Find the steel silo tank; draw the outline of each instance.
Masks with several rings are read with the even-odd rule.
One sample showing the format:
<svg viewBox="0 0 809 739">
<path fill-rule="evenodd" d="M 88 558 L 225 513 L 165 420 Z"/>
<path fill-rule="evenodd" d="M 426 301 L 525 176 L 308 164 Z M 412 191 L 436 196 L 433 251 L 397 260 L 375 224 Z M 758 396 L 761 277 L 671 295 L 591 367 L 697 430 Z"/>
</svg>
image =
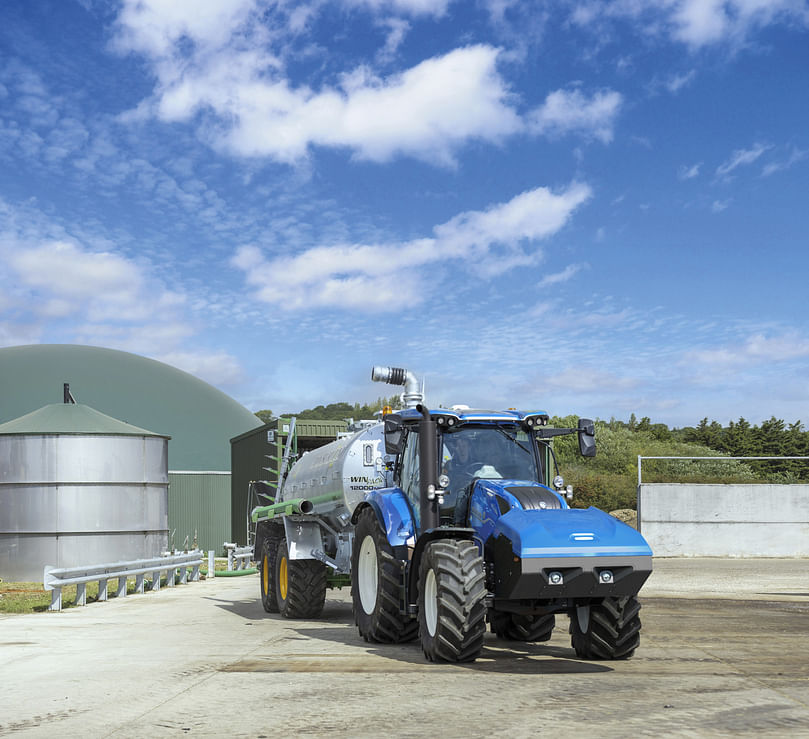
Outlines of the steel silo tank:
<svg viewBox="0 0 809 739">
<path fill-rule="evenodd" d="M 0 426 L 0 579 L 22 581 L 41 581 L 44 565 L 66 567 L 156 556 L 168 547 L 168 436 L 157 434 L 117 420 L 84 405 L 68 403 L 50 405 Z"/>
</svg>

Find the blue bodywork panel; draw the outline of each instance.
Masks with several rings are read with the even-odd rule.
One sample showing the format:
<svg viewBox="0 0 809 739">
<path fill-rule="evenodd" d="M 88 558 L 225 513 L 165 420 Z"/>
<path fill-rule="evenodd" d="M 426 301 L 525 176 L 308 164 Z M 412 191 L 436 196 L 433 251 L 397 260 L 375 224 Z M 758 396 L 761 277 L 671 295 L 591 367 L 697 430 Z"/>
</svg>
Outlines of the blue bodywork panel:
<svg viewBox="0 0 809 739">
<path fill-rule="evenodd" d="M 485 542 L 494 532 L 497 520 L 502 516 L 501 507 L 498 498 L 507 502 L 509 509 L 522 509 L 518 499 L 506 489 L 515 486 L 534 486 L 549 491 L 559 499 L 562 508 L 567 510 L 568 506 L 564 498 L 546 487 L 532 481 L 504 480 L 478 480 L 473 491 L 469 506 L 469 524 L 479 532 L 481 540 Z"/>
<path fill-rule="evenodd" d="M 494 528 L 493 536 L 505 535 L 510 541 L 515 555 L 524 559 L 542 557 L 579 557 L 652 556 L 651 548 L 636 530 L 603 511 L 591 507 L 587 509 L 528 511 L 513 509 L 499 518 Z"/>
<path fill-rule="evenodd" d="M 397 487 L 374 490 L 366 494 L 365 499 L 376 511 L 391 546 L 406 545 L 407 541 L 415 536 L 415 519 L 410 503 L 402 490 Z"/>
<path fill-rule="evenodd" d="M 544 510 L 523 510 L 518 499 L 505 488 L 516 486 L 533 486 L 552 492 L 549 488 L 530 482 L 506 480 L 478 480 L 471 496 L 469 522 L 479 533 L 484 543 L 503 535 L 511 542 L 513 553 L 520 558 L 547 557 L 612 556 L 651 556 L 652 552 L 645 540 L 636 530 L 604 512 L 592 507 L 587 509 L 570 509 L 562 496 L 554 493 L 561 503 L 559 508 Z"/>
</svg>

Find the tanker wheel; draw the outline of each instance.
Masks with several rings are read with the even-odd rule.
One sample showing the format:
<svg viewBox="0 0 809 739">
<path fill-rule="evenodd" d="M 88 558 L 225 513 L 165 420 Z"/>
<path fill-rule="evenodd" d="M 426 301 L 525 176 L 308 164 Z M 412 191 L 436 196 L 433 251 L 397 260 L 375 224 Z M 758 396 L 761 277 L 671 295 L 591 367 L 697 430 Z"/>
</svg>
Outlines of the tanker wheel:
<svg viewBox="0 0 809 739">
<path fill-rule="evenodd" d="M 639 616 L 640 604 L 636 597 L 626 597 L 616 598 L 608 597 L 600 604 L 577 608 L 570 616 L 571 643 L 579 658 L 595 660 L 596 659 L 614 660 L 630 658 L 639 645 L 641 624 Z"/>
<path fill-rule="evenodd" d="M 526 615 L 502 612 L 493 612 L 491 622 L 492 630 L 498 638 L 512 641 L 535 642 L 543 642 L 550 640 L 555 624 L 555 614 Z"/>
<path fill-rule="evenodd" d="M 286 618 L 315 618 L 321 614 L 324 605 L 327 583 L 325 565 L 317 560 L 290 560 L 286 538 L 282 538 L 278 546 L 274 571 L 274 584 L 279 613 Z"/>
<path fill-rule="evenodd" d="M 267 613 L 277 613 L 279 609 L 277 600 L 274 571 L 278 544 L 283 538 L 283 528 L 277 524 L 266 526 L 266 533 L 262 541 L 259 559 L 259 568 L 262 606 Z"/>
<path fill-rule="evenodd" d="M 481 653 L 486 627 L 484 598 L 486 594 L 484 562 L 475 543 L 471 541 L 443 539 L 430 543 L 424 551 L 419 570 L 419 622 L 421 642 L 425 656 L 432 661 L 473 662 Z"/>
<path fill-rule="evenodd" d="M 352 594 L 354 617 L 360 634 L 366 641 L 388 643 L 411 641 L 418 634 L 418 621 L 402 614 L 400 605 L 402 589 L 402 570 L 372 508 L 366 507 L 360 512 L 356 526 L 352 556 Z"/>
</svg>

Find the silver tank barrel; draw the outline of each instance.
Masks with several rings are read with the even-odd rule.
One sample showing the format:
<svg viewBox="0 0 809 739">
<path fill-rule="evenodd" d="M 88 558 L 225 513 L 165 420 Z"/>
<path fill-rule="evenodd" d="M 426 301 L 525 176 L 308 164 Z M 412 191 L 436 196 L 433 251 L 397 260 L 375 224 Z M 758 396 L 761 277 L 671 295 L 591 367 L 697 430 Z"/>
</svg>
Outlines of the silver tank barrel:
<svg viewBox="0 0 809 739">
<path fill-rule="evenodd" d="M 284 483 L 280 500 L 285 501 L 303 498 L 313 502 L 315 513 L 325 514 L 346 509 L 351 514 L 369 490 L 385 487 L 386 483 L 384 457 L 384 425 L 379 423 L 306 453 L 293 465 Z"/>
</svg>

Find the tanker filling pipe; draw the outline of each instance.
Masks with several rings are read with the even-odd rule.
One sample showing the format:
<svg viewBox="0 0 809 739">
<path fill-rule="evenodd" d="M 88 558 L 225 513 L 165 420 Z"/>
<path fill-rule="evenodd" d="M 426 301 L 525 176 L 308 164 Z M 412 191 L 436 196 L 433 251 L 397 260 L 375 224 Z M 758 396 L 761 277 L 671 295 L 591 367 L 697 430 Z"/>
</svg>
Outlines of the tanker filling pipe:
<svg viewBox="0 0 809 739">
<path fill-rule="evenodd" d="M 423 400 L 423 394 L 420 389 L 418 380 L 414 374 L 408 370 L 402 368 L 378 366 L 373 366 L 371 376 L 372 381 L 381 382 L 394 385 L 404 386 L 403 400 L 406 408 L 416 408 Z"/>
<path fill-rule="evenodd" d="M 416 408 L 422 415 L 419 425 L 420 486 L 420 520 L 422 533 L 438 527 L 440 522 L 439 513 L 437 470 L 437 424 L 431 419 L 430 410 L 419 403 Z"/>
</svg>

